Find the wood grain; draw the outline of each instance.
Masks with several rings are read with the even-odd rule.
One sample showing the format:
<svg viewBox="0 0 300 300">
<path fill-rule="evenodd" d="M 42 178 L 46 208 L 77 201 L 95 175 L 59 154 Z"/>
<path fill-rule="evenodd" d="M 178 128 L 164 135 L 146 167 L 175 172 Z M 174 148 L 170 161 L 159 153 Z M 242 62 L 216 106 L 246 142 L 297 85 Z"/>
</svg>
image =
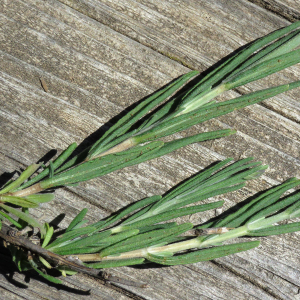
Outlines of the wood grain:
<svg viewBox="0 0 300 300">
<path fill-rule="evenodd" d="M 0 125 L 0 167 L 1 173 L 11 173 L 39 160 L 52 149 L 62 150 L 73 141 L 89 143 L 104 131 L 112 118 L 134 103 L 190 69 L 204 70 L 239 47 L 273 30 L 289 24 L 288 19 L 248 1 L 205 1 L 187 0 L 151 1 L 113 0 L 109 1 L 71 0 L 5 0 L 0 2 Z M 298 99 L 299 89 L 231 114 L 192 128 L 177 137 L 205 130 L 235 128 L 239 132 L 233 137 L 189 146 L 164 157 L 119 171 L 74 187 L 56 190 L 56 199 L 50 204 L 43 204 L 34 214 L 49 222 L 60 212 L 66 214 L 59 226 L 66 227 L 72 218 L 84 207 L 89 208 L 88 219 L 93 222 L 143 197 L 163 193 L 176 184 L 215 161 L 230 156 L 237 158 L 252 156 L 271 166 L 261 179 L 250 182 L 244 189 L 224 196 L 225 210 L 259 191 L 293 176 L 300 176 L 299 133 L 300 107 Z M 3 254 L 1 261 L 0 293 L 7 299 L 131 299 L 135 297 L 142 299 L 295 299 L 299 293 L 300 258 L 299 233 L 282 236 L 265 238 L 258 249 L 209 262 L 166 268 L 152 266 L 140 268 L 119 268 L 112 271 L 116 275 L 149 283 L 151 288 L 143 289 L 120 286 L 119 291 L 83 275 L 65 278 L 66 288 L 50 285 L 34 275 L 29 283 L 23 281 L 25 275 L 15 272 L 13 277 L 20 285 L 6 277 L 13 265 L 8 264 L 8 253 Z M 300 77 L 300 67 L 296 66 L 286 71 L 222 96 L 224 99 Z M 215 212 L 182 218 L 199 224 L 213 216 Z M 50 90 L 45 93 L 39 80 L 42 76 Z M 284 4 L 299 13 L 299 8 L 286 1 Z M 91 295 L 84 294 L 91 289 Z"/>
</svg>

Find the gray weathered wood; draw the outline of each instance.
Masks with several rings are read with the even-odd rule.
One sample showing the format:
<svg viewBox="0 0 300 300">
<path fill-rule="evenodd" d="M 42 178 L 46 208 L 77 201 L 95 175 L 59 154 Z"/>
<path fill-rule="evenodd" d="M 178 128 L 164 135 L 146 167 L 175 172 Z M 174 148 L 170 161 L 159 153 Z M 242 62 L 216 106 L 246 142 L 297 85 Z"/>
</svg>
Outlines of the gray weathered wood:
<svg viewBox="0 0 300 300">
<path fill-rule="evenodd" d="M 249 1 L 266 9 L 292 22 L 298 20 L 299 20 L 300 16 L 299 7 L 299 0 L 287 0 L 283 1 L 277 0 L 249 0 Z"/>
<path fill-rule="evenodd" d="M 0 90 L 1 145 L 0 158 L 0 172 L 12 172 L 38 160 L 51 149 L 61 150 L 74 141 L 79 143 L 128 106 L 190 69 L 204 70 L 237 48 L 273 30 L 289 24 L 287 20 L 261 7 L 247 1 L 183 1 L 155 1 L 29 0 L 5 0 L 0 2 Z M 242 190 L 220 198 L 225 199 L 225 210 L 258 191 L 293 176 L 300 176 L 299 159 L 300 106 L 298 100 L 299 89 L 272 99 L 190 129 L 190 133 L 208 129 L 233 128 L 239 130 L 236 136 L 200 144 L 192 145 L 161 158 L 116 172 L 71 188 L 57 190 L 54 202 L 42 205 L 36 212 L 37 217 L 44 215 L 44 221 L 51 221 L 60 211 L 67 215 L 59 226 L 66 227 L 72 218 L 84 207 L 89 207 L 88 217 L 91 222 L 143 197 L 162 193 L 189 176 L 218 159 L 230 156 L 236 158 L 252 156 L 271 166 L 262 178 L 251 182 Z M 209 262 L 166 268 L 119 268 L 111 272 L 126 278 L 149 282 L 150 289 L 125 288 L 132 293 L 146 299 L 296 299 L 299 290 L 300 260 L 299 233 L 282 236 L 265 238 L 258 249 Z M 34 278 L 27 285 L 27 289 L 14 285 L 1 275 L 0 291 L 8 299 L 39 299 L 46 298 L 55 299 L 84 298 L 83 294 L 76 294 L 73 290 L 61 289 Z M 90 299 L 128 299 L 132 296 L 99 283 L 81 274 L 63 280 L 72 289 L 87 290 L 92 288 Z M 225 95 L 222 98 L 236 96 L 242 93 L 300 77 L 300 67 L 296 66 L 284 72 Z M 214 212 L 183 218 L 198 224 L 213 216 Z M 40 78 L 44 79 L 48 87 L 48 93 L 41 87 Z M 14 279 L 23 283 L 24 275 L 15 273 Z M 297 6 L 287 3 L 292 9 L 297 10 Z"/>
</svg>

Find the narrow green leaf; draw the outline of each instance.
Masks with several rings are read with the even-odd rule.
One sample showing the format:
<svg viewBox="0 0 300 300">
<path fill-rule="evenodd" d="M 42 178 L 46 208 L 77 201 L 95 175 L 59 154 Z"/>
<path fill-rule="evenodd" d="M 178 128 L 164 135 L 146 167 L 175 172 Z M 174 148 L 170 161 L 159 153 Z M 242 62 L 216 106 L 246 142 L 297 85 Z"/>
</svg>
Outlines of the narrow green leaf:
<svg viewBox="0 0 300 300">
<path fill-rule="evenodd" d="M 140 163 L 144 161 L 156 158 L 164 155 L 183 147 L 193 143 L 196 143 L 209 140 L 216 139 L 231 135 L 236 133 L 236 130 L 227 129 L 225 130 L 221 130 L 210 132 L 206 132 L 198 134 L 188 137 L 175 140 L 170 142 L 164 143 L 164 145 L 158 149 L 154 152 L 154 151 L 148 153 L 144 156 L 139 159 L 135 159 L 135 163 Z"/>
<path fill-rule="evenodd" d="M 33 174 L 37 171 L 36 170 L 40 167 L 40 164 L 33 164 L 29 166 L 23 171 L 19 177 L 4 188 L 1 191 L 0 189 L 0 194 L 4 194 L 17 188 L 18 187 L 27 179 Z"/>
<path fill-rule="evenodd" d="M 135 138 L 139 143 L 149 141 L 169 135 L 186 129 L 192 126 L 203 122 L 226 114 L 238 109 L 260 102 L 264 100 L 300 86 L 300 80 L 292 83 L 278 86 L 266 89 L 251 93 L 226 101 L 220 103 L 216 103 L 211 104 L 199 109 L 185 114 L 179 115 L 169 120 L 160 123 L 156 126 L 145 132 L 141 134 L 136 136 Z"/>
<path fill-rule="evenodd" d="M 122 218 L 131 213 L 139 209 L 143 208 L 148 205 L 156 202 L 161 199 L 161 196 L 159 195 L 154 195 L 154 196 L 146 198 L 130 205 L 130 206 L 124 209 L 119 213 L 113 216 L 105 225 L 107 227 L 114 223 L 118 221 Z M 95 223 L 91 226 L 93 226 L 97 228 L 97 224 L 99 223 Z M 133 218 L 136 214 L 133 214 L 129 219 Z M 124 224 L 128 222 L 128 218 L 126 221 L 121 224 Z M 101 226 L 101 230 L 103 227 L 104 226 Z"/>
<path fill-rule="evenodd" d="M 25 197 L 23 197 L 34 203 L 44 203 L 52 201 L 54 198 L 55 197 L 54 194 L 50 193 L 47 193 L 43 194 L 39 194 L 29 195 Z"/>
<path fill-rule="evenodd" d="M 49 163 L 49 178 L 52 178 L 54 174 L 54 168 L 53 163 L 51 160 Z"/>
<path fill-rule="evenodd" d="M 300 207 L 300 201 L 297 201 L 294 203 L 289 207 L 285 210 L 285 214 L 286 213 L 290 215 L 290 218 L 294 218 L 299 217 Z"/>
<path fill-rule="evenodd" d="M 76 225 L 82 221 L 86 214 L 88 210 L 89 209 L 85 208 L 84 209 L 80 211 L 80 212 L 71 222 L 66 230 L 66 232 L 71 231 Z"/>
<path fill-rule="evenodd" d="M 45 274 L 41 271 L 33 264 L 31 264 L 32 268 L 41 276 L 47 280 L 53 283 L 58 284 L 62 284 L 62 281 L 57 278 L 54 277 L 49 275 Z M 31 262 L 30 260 L 29 262 Z"/>
<path fill-rule="evenodd" d="M 71 158 L 55 171 L 54 174 L 58 174 L 79 164 L 85 161 L 87 158 L 88 153 L 91 147 L 92 146 L 89 146 L 77 155 Z"/>
<path fill-rule="evenodd" d="M 77 145 L 76 143 L 72 143 L 67 149 L 62 152 L 52 164 L 53 171 L 59 167 L 68 159 L 75 149 L 76 149 Z M 45 169 L 39 174 L 24 184 L 18 189 L 17 190 L 23 189 L 39 181 L 49 175 L 50 170 L 50 166 L 49 166 Z"/>
<path fill-rule="evenodd" d="M 247 222 L 253 222 L 253 221 L 258 219 L 261 215 L 259 212 L 269 206 L 276 202 L 281 197 L 283 193 L 290 189 L 295 187 L 295 186 L 299 185 L 300 181 L 294 181 L 296 182 L 292 182 L 288 185 L 285 185 L 280 189 L 265 197 L 255 203 L 256 198 L 252 201 L 254 202 L 247 210 L 247 212 L 237 218 L 232 222 L 231 222 L 229 227 L 235 227 L 239 226 L 244 223 L 247 219 Z"/>
<path fill-rule="evenodd" d="M 44 229 L 45 227 L 46 233 L 50 228 L 50 227 L 49 223 L 45 222 L 44 225 Z"/>
<path fill-rule="evenodd" d="M 186 224 L 177 225 L 173 227 L 167 229 L 163 229 L 155 230 L 134 236 L 122 241 L 117 244 L 113 244 L 112 246 L 108 247 L 101 251 L 99 255 L 102 257 L 115 254 L 122 253 L 139 249 L 149 247 L 161 242 L 165 242 L 163 241 L 170 236 L 179 235 L 194 227 L 192 223 L 184 223 Z"/>
<path fill-rule="evenodd" d="M 175 222 L 168 222 L 170 223 L 165 223 L 161 224 L 151 225 L 139 228 L 139 232 L 140 234 L 155 230 L 162 229 L 167 229 L 177 226 L 177 223 Z"/>
<path fill-rule="evenodd" d="M 249 235 L 252 236 L 266 236 L 283 234 L 290 233 L 298 231 L 300 231 L 300 222 L 296 222 L 294 223 L 286 224 L 273 226 L 268 228 L 255 230 L 250 231 Z"/>
<path fill-rule="evenodd" d="M 136 235 L 140 232 L 139 231 L 138 229 L 134 229 L 132 230 L 128 230 L 124 232 L 111 236 L 106 237 L 101 234 L 102 233 L 91 235 L 93 236 L 86 237 L 65 246 L 61 249 L 75 248 L 76 249 L 83 247 L 85 248 L 88 247 L 99 247 L 101 246 L 103 248 L 116 243 L 120 241 L 128 239 L 128 238 Z M 109 233 L 110 235 L 110 232 L 106 232 Z"/>
<path fill-rule="evenodd" d="M 290 52 L 262 62 L 256 65 L 237 75 L 230 79 L 230 81 L 225 80 L 227 88 L 232 89 L 246 84 L 250 82 L 258 80 L 267 76 L 275 73 L 300 62 L 300 49 L 294 50 Z"/>
<path fill-rule="evenodd" d="M 268 203 L 267 200 L 263 200 L 267 203 L 265 204 L 271 204 L 266 207 L 266 208 L 261 210 L 247 221 L 250 222 L 251 222 L 260 218 L 268 216 L 275 213 L 276 212 L 286 208 L 291 205 L 293 204 L 300 199 L 300 194 L 298 191 L 297 193 L 290 196 L 284 198 L 274 204 L 273 203 L 275 202 L 276 198 L 272 201 Z M 300 180 L 299 183 L 300 185 Z"/>
<path fill-rule="evenodd" d="M 47 179 L 41 182 L 41 185 L 44 189 L 56 186 L 71 184 L 76 182 L 88 180 L 96 177 L 101 176 L 113 171 L 149 160 L 166 154 L 191 143 L 193 143 L 225 136 L 235 133 L 235 131 L 229 130 L 221 130 L 219 131 L 199 134 L 194 136 L 181 139 L 167 143 L 159 142 L 155 142 L 142 146 L 138 146 L 138 148 L 125 151 L 121 154 L 111 154 L 82 164 L 74 168 L 57 175 L 50 179 Z M 103 164 L 104 159 L 108 163 Z M 128 158 L 126 156 L 128 152 Z"/>
<path fill-rule="evenodd" d="M 205 170 L 201 171 L 196 175 L 192 177 L 188 180 L 184 182 L 179 184 L 176 188 L 169 192 L 163 197 L 161 201 L 160 201 L 154 206 L 152 207 L 154 208 L 162 204 L 167 201 L 176 197 L 190 190 L 199 186 L 199 184 L 208 178 L 214 173 L 218 170 L 225 166 L 228 163 L 234 159 L 232 158 L 228 158 L 224 160 Z"/>
<path fill-rule="evenodd" d="M 189 207 L 178 209 L 174 211 L 169 211 L 156 215 L 155 216 L 140 220 L 125 226 L 124 227 L 128 229 L 137 228 L 155 224 L 161 222 L 167 221 L 171 219 L 191 214 L 208 210 L 217 208 L 223 205 L 224 201 L 217 201 L 219 202 L 208 203 L 210 204 L 197 205 L 190 207 Z"/>
<path fill-rule="evenodd" d="M 4 202 L 10 203 L 16 205 L 26 208 L 33 208 L 38 207 L 38 204 L 27 199 L 19 197 L 11 196 L 0 196 L 1 201 Z"/>
<path fill-rule="evenodd" d="M 247 60 L 243 63 L 233 72 L 230 75 L 226 80 L 229 80 L 239 73 L 243 72 L 247 68 L 251 67 L 257 64 L 272 58 L 276 57 L 285 53 L 289 52 L 295 48 L 300 44 L 299 41 L 300 36 L 299 34 L 300 30 L 295 30 L 297 31 L 292 32 L 286 36 L 283 37 L 267 46 L 258 52 L 254 54 Z"/>
<path fill-rule="evenodd" d="M 95 159 L 81 164 L 76 167 L 69 170 L 63 172 L 57 175 L 50 179 L 45 180 L 40 183 L 42 188 L 47 189 L 45 188 L 53 187 L 61 185 L 65 185 L 88 180 L 98 177 L 118 169 L 134 164 L 132 161 L 136 158 L 143 155 L 144 151 L 145 152 L 156 150 L 162 146 L 164 142 L 152 142 L 152 143 L 122 152 L 122 154 L 110 154 L 106 156 Z"/>
<path fill-rule="evenodd" d="M 59 247 L 60 246 L 67 242 L 69 242 L 76 238 L 77 238 L 83 235 L 91 233 L 95 231 L 95 228 L 91 226 L 89 226 L 87 227 L 79 228 L 63 234 L 63 235 L 60 236 L 54 241 L 49 245 L 48 244 L 45 248 L 50 250 L 51 249 L 55 247 Z"/>
<path fill-rule="evenodd" d="M 51 225 L 47 231 L 43 242 L 42 245 L 43 248 L 47 246 L 50 241 L 52 237 L 54 232 L 54 229 Z"/>
<path fill-rule="evenodd" d="M 73 230 L 76 229 L 81 228 L 79 227 L 84 227 L 82 226 L 88 222 L 88 220 L 82 220 L 82 221 L 78 223 L 74 226 Z"/>
<path fill-rule="evenodd" d="M 48 268 L 49 269 L 53 268 L 52 267 L 48 261 L 46 260 L 41 256 L 38 257 L 42 264 Z"/>
<path fill-rule="evenodd" d="M 208 192 L 203 195 L 197 195 L 197 194 L 194 196 L 193 197 L 188 195 L 185 200 L 173 206 L 172 207 L 173 210 L 191 204 L 195 202 L 198 202 L 209 198 L 214 197 L 218 195 L 222 195 L 230 192 L 238 190 L 245 186 L 245 185 L 243 182 L 242 184 L 238 184 L 233 186 L 221 188 L 216 189 Z"/>
<path fill-rule="evenodd" d="M 101 220 L 89 226 L 91 226 L 95 228 L 95 232 L 98 231 L 103 230 L 101 229 L 108 227 L 105 225 L 111 222 L 111 221 L 114 217 L 114 215 L 110 216 L 106 218 L 103 220 Z"/>
<path fill-rule="evenodd" d="M 244 177 L 248 177 L 247 176 L 267 168 L 267 166 L 260 166 L 262 165 L 255 166 L 260 163 L 256 163 L 249 164 L 236 169 L 229 173 L 229 172 L 221 174 L 218 174 L 218 173 L 214 175 L 203 183 L 201 183 L 199 189 L 201 189 L 202 193 L 206 193 L 211 192 L 212 189 L 219 189 L 228 187 L 244 183 L 245 181 Z"/>
<path fill-rule="evenodd" d="M 189 181 L 186 182 L 183 187 L 179 186 L 176 190 L 171 193 L 178 196 L 170 199 L 169 194 L 156 203 L 139 217 L 139 220 L 151 216 L 170 210 L 174 210 L 187 205 L 221 194 L 233 191 L 239 189 L 244 185 L 245 177 L 257 172 L 257 170 L 265 169 L 267 166 L 261 166 L 253 167 L 259 163 L 253 162 L 249 164 L 249 160 L 245 160 L 229 166 L 221 171 L 218 172 L 208 178 L 206 178 L 207 174 L 211 174 L 212 170 L 216 170 L 215 165 L 211 170 L 209 169 L 205 171 L 203 175 L 201 173 L 197 176 Z M 200 182 L 196 182 L 197 177 L 199 179 L 206 179 Z M 224 162 L 227 163 L 228 159 Z"/>
<path fill-rule="evenodd" d="M 231 57 L 201 80 L 187 95 L 183 101 L 182 105 L 187 105 L 196 96 L 208 90 L 212 86 L 216 84 L 222 80 L 233 71 L 242 63 L 248 59 L 252 54 L 269 43 L 278 39 L 298 28 L 300 25 L 299 21 L 288 26 L 273 32 L 253 42 L 248 46 L 242 49 L 236 54 L 232 57 Z"/>
<path fill-rule="evenodd" d="M 33 227 L 36 227 L 40 229 L 41 234 L 42 238 L 43 238 L 46 233 L 44 226 L 38 222 L 38 221 L 31 217 L 27 214 L 20 211 L 9 206 L 2 204 L 0 204 L 0 205 L 4 210 L 9 212 L 13 214 L 19 218 L 23 220 Z"/>
<path fill-rule="evenodd" d="M 57 270 L 61 272 L 62 272 L 63 277 L 64 276 L 67 275 L 71 275 L 71 276 L 76 274 L 79 273 L 70 269 L 65 266 L 60 266 L 55 268 L 57 269 Z"/>
<path fill-rule="evenodd" d="M 78 248 L 66 247 L 56 248 L 52 251 L 55 253 L 59 255 L 75 255 L 82 254 L 97 253 L 105 247 L 103 246 L 98 246 L 96 247 L 88 247 Z"/>
<path fill-rule="evenodd" d="M 100 263 L 95 263 L 87 264 L 88 267 L 96 269 L 111 268 L 134 265 L 141 264 L 143 263 L 145 259 L 143 258 L 133 258 L 133 259 L 115 260 L 99 262 Z"/>
<path fill-rule="evenodd" d="M 181 265 L 195 263 L 202 261 L 206 261 L 233 254 L 236 253 L 249 250 L 258 246 L 260 242 L 258 241 L 253 241 L 249 242 L 239 243 L 234 244 L 215 247 L 210 248 L 196 251 L 186 254 L 182 254 L 177 256 L 169 257 L 171 258 L 165 257 L 162 258 L 156 255 L 148 254 L 146 259 L 152 262 L 165 265 Z"/>
<path fill-rule="evenodd" d="M 223 226 L 232 227 L 237 227 L 239 226 L 253 215 L 265 207 L 266 206 L 255 206 L 258 202 L 259 204 L 262 200 L 267 206 L 269 199 L 278 200 L 283 193 L 292 187 L 298 184 L 298 178 L 291 178 L 284 183 L 265 192 L 248 203 L 244 205 L 237 211 L 233 213 L 214 223 L 213 227 L 225 227 Z"/>
<path fill-rule="evenodd" d="M 22 229 L 23 226 L 17 222 L 17 221 L 12 218 L 7 214 L 3 212 L 0 210 L 0 215 L 1 215 L 9 221 L 15 226 L 20 229 Z"/>
</svg>

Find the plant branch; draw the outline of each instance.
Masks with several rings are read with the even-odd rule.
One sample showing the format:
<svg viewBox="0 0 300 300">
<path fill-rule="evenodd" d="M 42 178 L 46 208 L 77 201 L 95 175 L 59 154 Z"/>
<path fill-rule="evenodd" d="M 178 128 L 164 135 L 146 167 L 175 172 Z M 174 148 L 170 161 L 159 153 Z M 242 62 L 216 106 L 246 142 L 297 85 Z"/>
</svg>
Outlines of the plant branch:
<svg viewBox="0 0 300 300">
<path fill-rule="evenodd" d="M 87 267 L 81 263 L 77 258 L 77 262 L 73 257 L 65 257 L 54 253 L 50 251 L 45 249 L 38 245 L 33 243 L 28 239 L 24 237 L 19 235 L 17 231 L 8 226 L 2 223 L 2 227 L 0 231 L 0 236 L 5 242 L 22 248 L 26 250 L 36 254 L 52 262 L 57 266 L 64 266 L 74 271 L 89 275 L 109 282 L 125 284 L 143 288 L 148 286 L 147 285 L 117 277 L 109 274 L 108 273 Z"/>
</svg>

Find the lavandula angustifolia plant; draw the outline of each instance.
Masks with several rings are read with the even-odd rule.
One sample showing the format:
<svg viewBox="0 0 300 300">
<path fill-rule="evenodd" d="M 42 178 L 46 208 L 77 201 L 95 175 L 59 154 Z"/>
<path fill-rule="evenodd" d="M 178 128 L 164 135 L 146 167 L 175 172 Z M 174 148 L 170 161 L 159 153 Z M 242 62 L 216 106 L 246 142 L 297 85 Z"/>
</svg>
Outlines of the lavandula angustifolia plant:
<svg viewBox="0 0 300 300">
<path fill-rule="evenodd" d="M 192 224 L 178 225 L 154 225 L 160 222 L 183 215 L 216 207 L 221 203 L 182 208 L 189 203 L 238 188 L 246 177 L 239 177 L 239 181 L 233 181 L 234 176 L 226 168 L 215 175 L 211 173 L 202 183 L 203 191 L 195 194 L 195 199 L 188 192 L 174 196 L 172 192 L 161 199 L 154 197 L 138 202 L 134 207 L 143 209 L 118 226 L 99 232 L 125 216 L 121 214 L 99 222 L 90 227 L 80 228 L 84 211 L 71 224 L 64 236 L 52 242 L 53 227 L 40 223 L 28 214 L 28 209 L 37 207 L 39 203 L 50 201 L 54 196 L 50 194 L 37 194 L 40 192 L 55 187 L 74 184 L 107 174 L 118 169 L 136 164 L 165 154 L 191 143 L 223 137 L 235 133 L 232 129 L 202 133 L 168 142 L 163 142 L 158 139 L 184 130 L 194 125 L 255 103 L 300 86 L 300 81 L 290 83 L 250 93 L 227 101 L 217 103 L 210 100 L 224 92 L 262 78 L 300 62 L 300 50 L 296 49 L 300 44 L 300 21 L 276 31 L 251 43 L 230 57 L 206 75 L 197 79 L 198 71 L 193 71 L 184 75 L 144 100 L 131 110 L 106 132 L 98 141 L 78 155 L 69 159 L 77 145 L 73 144 L 38 175 L 29 179 L 42 165 L 30 165 L 18 179 L 5 185 L 0 192 L 1 218 L 5 218 L 22 231 L 26 225 L 39 228 L 43 242 L 42 246 L 62 254 L 70 253 L 70 244 L 81 245 L 81 235 L 86 234 L 91 242 L 89 252 L 99 251 L 100 260 L 116 254 L 140 251 L 139 249 L 132 250 L 131 244 L 136 244 L 136 235 L 144 234 L 145 241 L 156 230 L 153 244 L 137 245 L 144 251 L 142 256 L 129 256 L 135 259 L 158 260 L 159 253 L 163 259 L 179 251 L 216 245 L 226 239 L 247 234 L 270 227 L 272 221 L 276 222 L 297 215 L 297 207 L 288 208 L 285 214 L 280 214 L 264 219 L 268 210 L 267 206 L 262 216 L 259 207 L 263 200 L 257 200 L 257 209 L 250 210 L 253 214 L 244 212 L 235 218 L 244 220 L 239 223 L 235 220 L 234 226 L 229 222 L 225 226 L 236 228 L 223 235 L 206 238 L 200 237 L 176 243 L 179 234 L 191 228 Z M 224 246 L 229 248 L 216 248 L 217 253 L 227 253 L 236 252 L 236 247 Z M 109 245 L 94 241 L 106 235 Z M 193 85 L 184 90 L 179 90 L 193 78 Z M 256 174 L 261 167 L 246 166 Z M 12 204 L 22 207 L 21 211 L 7 204 Z M 220 187 L 214 193 L 212 183 Z M 19 217 L 18 221 L 12 218 L 9 213 Z M 275 209 L 280 204 L 275 204 L 269 210 Z M 30 266 L 35 268 L 33 258 Z M 87 254 L 87 248 L 80 249 Z M 293 184 L 299 183 L 295 178 Z M 258 213 L 261 217 L 255 220 Z M 242 168 L 239 172 L 247 172 Z M 238 165 L 233 164 L 233 169 Z M 291 226 L 283 228 L 295 228 Z"/>
</svg>

